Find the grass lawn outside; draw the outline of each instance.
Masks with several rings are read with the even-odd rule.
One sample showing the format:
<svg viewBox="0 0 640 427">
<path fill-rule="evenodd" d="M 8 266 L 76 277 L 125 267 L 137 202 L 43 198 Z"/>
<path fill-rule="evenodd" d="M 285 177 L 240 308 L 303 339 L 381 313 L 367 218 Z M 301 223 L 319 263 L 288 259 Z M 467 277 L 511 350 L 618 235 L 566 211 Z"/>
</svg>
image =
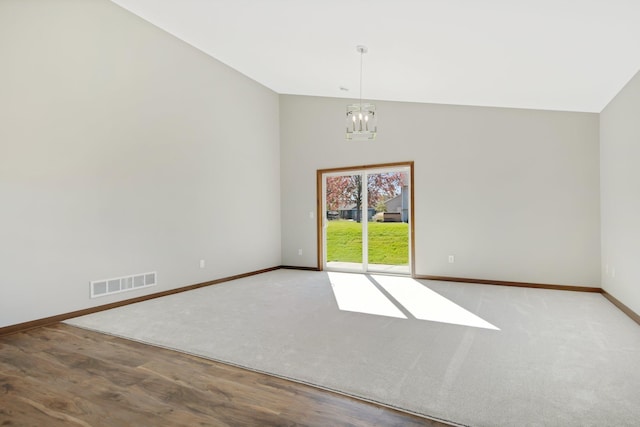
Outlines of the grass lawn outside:
<svg viewBox="0 0 640 427">
<path fill-rule="evenodd" d="M 368 222 L 368 228 L 369 240 L 368 263 L 373 264 L 400 265 L 408 265 L 409 261 L 408 247 L 409 227 L 407 223 L 396 223 Z M 362 224 L 354 221 L 335 220 L 328 222 L 327 231 L 327 261 L 362 263 Z"/>
</svg>

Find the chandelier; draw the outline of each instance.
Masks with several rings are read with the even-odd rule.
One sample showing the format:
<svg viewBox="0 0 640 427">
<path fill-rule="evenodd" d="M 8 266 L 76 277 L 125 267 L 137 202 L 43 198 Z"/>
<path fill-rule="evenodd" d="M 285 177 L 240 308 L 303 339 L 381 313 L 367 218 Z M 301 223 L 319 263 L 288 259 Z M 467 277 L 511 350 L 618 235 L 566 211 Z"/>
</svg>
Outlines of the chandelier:
<svg viewBox="0 0 640 427">
<path fill-rule="evenodd" d="M 355 48 L 360 54 L 360 103 L 348 105 L 346 111 L 346 140 L 371 140 L 375 139 L 377 131 L 377 123 L 376 108 L 374 104 L 366 103 L 362 103 L 362 56 L 369 51 L 366 46 L 359 45 Z"/>
</svg>

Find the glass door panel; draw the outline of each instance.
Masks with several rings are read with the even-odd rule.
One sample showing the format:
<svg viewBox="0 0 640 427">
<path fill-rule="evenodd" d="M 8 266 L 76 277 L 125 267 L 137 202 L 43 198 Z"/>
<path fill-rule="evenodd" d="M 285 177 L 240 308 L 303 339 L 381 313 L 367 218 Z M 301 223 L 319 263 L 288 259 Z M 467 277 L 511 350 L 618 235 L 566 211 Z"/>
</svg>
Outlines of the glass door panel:
<svg viewBox="0 0 640 427">
<path fill-rule="evenodd" d="M 363 228 L 361 204 L 362 190 L 362 174 L 356 173 L 354 174 L 332 175 L 325 177 L 325 215 L 324 223 L 325 249 L 326 253 L 325 257 L 326 267 L 333 270 L 358 271 L 364 271 L 363 260 Z"/>
<path fill-rule="evenodd" d="M 368 271 L 404 274 L 410 274 L 409 255 L 409 181 L 407 171 L 386 171 L 367 174 L 367 188 L 370 220 L 367 225 Z"/>
</svg>

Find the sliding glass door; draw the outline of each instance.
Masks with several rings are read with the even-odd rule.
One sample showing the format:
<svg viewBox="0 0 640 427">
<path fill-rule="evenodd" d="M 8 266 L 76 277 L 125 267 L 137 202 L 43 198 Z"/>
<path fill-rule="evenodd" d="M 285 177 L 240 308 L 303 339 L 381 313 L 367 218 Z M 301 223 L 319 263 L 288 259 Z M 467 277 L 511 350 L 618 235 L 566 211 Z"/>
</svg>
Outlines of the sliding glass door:
<svg viewBox="0 0 640 427">
<path fill-rule="evenodd" d="M 322 210 L 323 268 L 328 270 L 362 272 L 385 272 L 399 274 L 411 274 L 410 255 L 411 242 L 410 223 L 410 166 L 403 167 L 360 169 L 348 171 L 326 172 L 322 174 Z"/>
</svg>

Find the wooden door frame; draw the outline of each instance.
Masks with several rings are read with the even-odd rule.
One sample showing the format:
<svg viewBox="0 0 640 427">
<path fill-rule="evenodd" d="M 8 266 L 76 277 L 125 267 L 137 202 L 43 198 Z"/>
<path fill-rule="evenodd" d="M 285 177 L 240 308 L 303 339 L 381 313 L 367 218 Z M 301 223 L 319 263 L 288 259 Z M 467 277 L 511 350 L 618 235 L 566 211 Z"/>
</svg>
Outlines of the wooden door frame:
<svg viewBox="0 0 640 427">
<path fill-rule="evenodd" d="M 405 167 L 409 168 L 410 210 L 409 233 L 410 231 L 410 253 L 411 277 L 415 277 L 415 214 L 414 191 L 414 161 L 409 161 L 405 162 L 401 162 L 343 167 L 316 170 L 316 198 L 317 208 L 316 212 L 317 224 L 317 267 L 319 271 L 323 271 L 324 267 L 323 258 L 324 249 L 323 242 L 323 223 L 325 214 L 322 209 L 323 203 L 323 175 L 327 173 L 350 172 L 371 169 L 379 169 Z"/>
</svg>

